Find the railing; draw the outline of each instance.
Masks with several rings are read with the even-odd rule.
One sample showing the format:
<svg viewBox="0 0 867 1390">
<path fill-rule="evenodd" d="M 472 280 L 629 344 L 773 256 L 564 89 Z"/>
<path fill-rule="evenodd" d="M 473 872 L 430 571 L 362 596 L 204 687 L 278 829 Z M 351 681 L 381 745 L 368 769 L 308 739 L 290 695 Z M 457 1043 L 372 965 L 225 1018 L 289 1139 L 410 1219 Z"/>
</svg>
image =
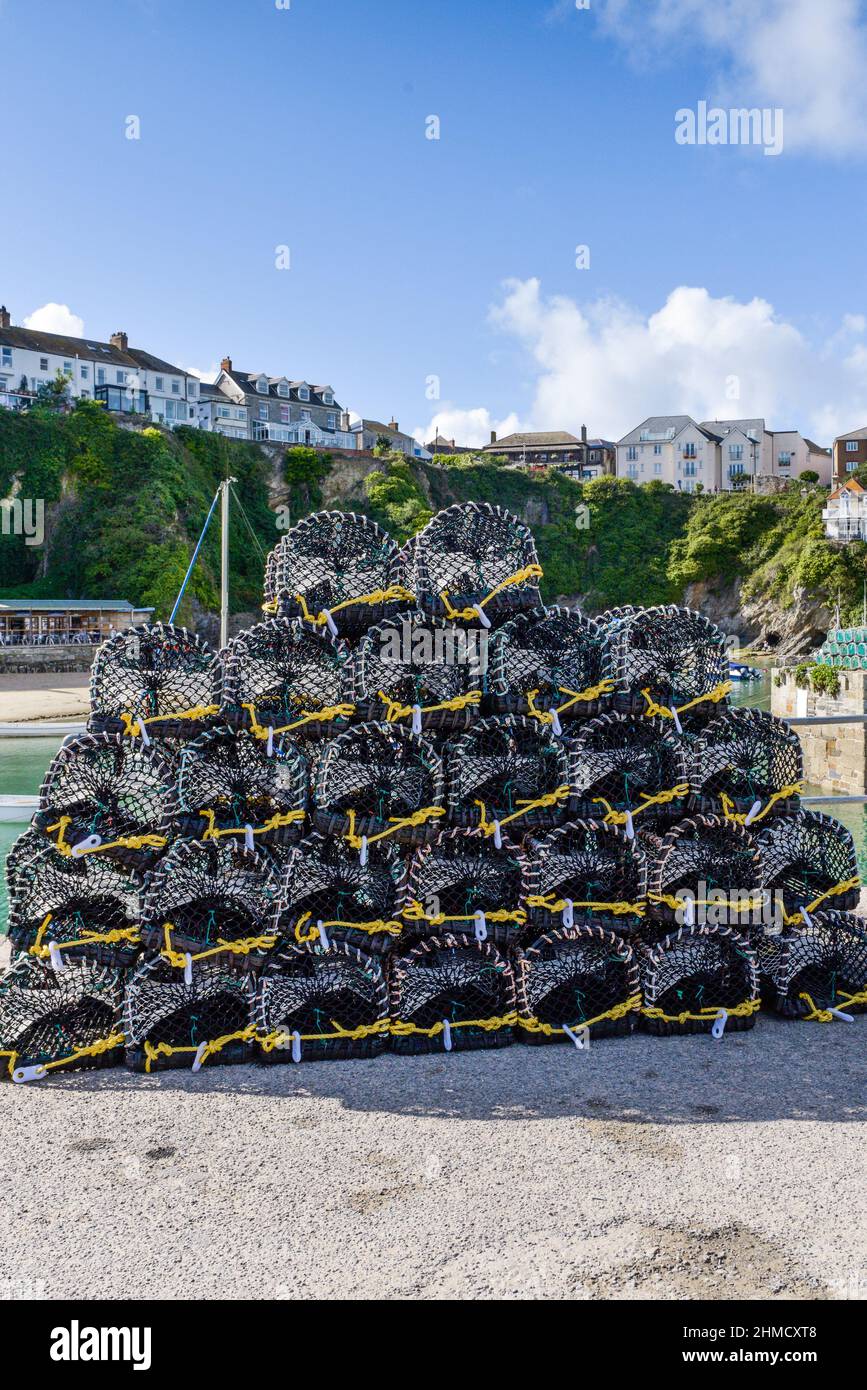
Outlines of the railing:
<svg viewBox="0 0 867 1390">
<path fill-rule="evenodd" d="M 9 633 L 0 632 L 0 648 L 21 647 L 69 646 L 80 645 L 99 645 L 103 639 L 103 635 L 97 631 L 90 632 L 46 633 L 37 634 L 13 632 Z"/>
</svg>

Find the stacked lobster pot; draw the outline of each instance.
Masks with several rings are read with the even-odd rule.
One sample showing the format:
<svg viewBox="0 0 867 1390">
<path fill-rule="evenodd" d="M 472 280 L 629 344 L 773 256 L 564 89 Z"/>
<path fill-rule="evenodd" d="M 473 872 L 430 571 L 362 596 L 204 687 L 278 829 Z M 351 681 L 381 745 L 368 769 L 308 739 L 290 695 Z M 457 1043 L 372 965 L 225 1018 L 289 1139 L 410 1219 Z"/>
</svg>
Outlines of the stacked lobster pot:
<svg viewBox="0 0 867 1390">
<path fill-rule="evenodd" d="M 185 630 L 159 623 L 113 635 L 94 661 L 89 732 L 66 741 L 45 775 L 37 815 L 6 861 L 12 964 L 0 981 L 2 1073 L 22 1082 L 71 1068 L 125 1065 L 146 1072 L 257 1060 L 262 1064 L 566 1042 L 584 1050 L 591 1039 L 632 1033 L 713 1033 L 753 1026 L 761 997 L 783 1017 L 829 1021 L 867 1008 L 867 937 L 854 914 L 859 885 L 852 839 L 838 822 L 801 807 L 801 746 L 787 725 L 762 712 L 729 708 L 725 639 L 703 616 L 675 606 L 615 609 L 596 618 L 540 600 L 541 571 L 530 530 L 499 507 L 473 503 L 446 508 L 401 549 L 368 517 L 332 512 L 311 514 L 285 534 L 266 562 L 264 617 L 217 654 Z"/>
</svg>

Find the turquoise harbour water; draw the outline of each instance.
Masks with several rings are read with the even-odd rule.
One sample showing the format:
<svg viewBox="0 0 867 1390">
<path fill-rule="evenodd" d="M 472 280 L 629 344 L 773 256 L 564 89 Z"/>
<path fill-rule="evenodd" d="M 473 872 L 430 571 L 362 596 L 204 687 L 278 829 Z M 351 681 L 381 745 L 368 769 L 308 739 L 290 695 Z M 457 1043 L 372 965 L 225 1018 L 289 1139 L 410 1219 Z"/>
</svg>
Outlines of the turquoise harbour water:
<svg viewBox="0 0 867 1390">
<path fill-rule="evenodd" d="M 0 794 L 35 795 L 38 791 L 48 765 L 60 745 L 60 740 L 53 738 L 0 738 Z M 861 873 L 867 880 L 867 806 L 849 803 L 835 806 L 834 798 L 830 798 L 814 808 L 837 817 L 853 834 Z M 731 703 L 738 706 L 749 706 L 765 709 L 770 708 L 770 678 L 767 674 L 761 682 L 734 684 Z M 7 851 L 26 827 L 25 823 L 0 822 L 0 863 L 5 864 Z M 0 932 L 5 931 L 6 915 L 5 878 L 0 875 Z M 816 789 L 806 788 L 809 793 L 817 794 Z"/>
</svg>

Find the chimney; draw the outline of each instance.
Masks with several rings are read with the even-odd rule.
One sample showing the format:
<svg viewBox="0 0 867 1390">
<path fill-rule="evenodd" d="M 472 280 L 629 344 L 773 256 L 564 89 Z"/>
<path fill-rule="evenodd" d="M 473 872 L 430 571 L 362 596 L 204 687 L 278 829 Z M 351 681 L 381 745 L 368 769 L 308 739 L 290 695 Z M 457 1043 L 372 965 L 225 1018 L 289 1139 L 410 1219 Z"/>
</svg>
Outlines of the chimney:
<svg viewBox="0 0 867 1390">
<path fill-rule="evenodd" d="M 0 308 L 0 329 L 7 329 L 11 327 L 11 317 L 5 305 L 1 305 Z"/>
<path fill-rule="evenodd" d="M 348 411 L 342 411 L 340 415 L 340 429 L 344 432 L 348 432 L 350 428 L 350 415 Z"/>
<path fill-rule="evenodd" d="M 231 373 L 233 369 L 231 357 L 225 356 L 221 362 L 221 368 L 224 372 Z"/>
<path fill-rule="evenodd" d="M 128 335 L 124 332 L 116 332 L 111 335 L 110 340 L 111 345 L 123 352 L 128 352 Z"/>
<path fill-rule="evenodd" d="M 581 442 L 586 445 L 587 441 L 587 430 L 586 425 L 582 424 L 581 429 Z"/>
<path fill-rule="evenodd" d="M 394 430 L 395 432 L 399 432 L 399 426 L 396 420 L 392 418 L 389 423 L 388 428 Z"/>
<path fill-rule="evenodd" d="M 494 445 L 497 441 L 497 435 L 496 431 L 492 430 L 490 434 L 490 443 Z"/>
<path fill-rule="evenodd" d="M 451 447 L 455 449 L 455 440 L 453 437 L 450 442 Z"/>
</svg>

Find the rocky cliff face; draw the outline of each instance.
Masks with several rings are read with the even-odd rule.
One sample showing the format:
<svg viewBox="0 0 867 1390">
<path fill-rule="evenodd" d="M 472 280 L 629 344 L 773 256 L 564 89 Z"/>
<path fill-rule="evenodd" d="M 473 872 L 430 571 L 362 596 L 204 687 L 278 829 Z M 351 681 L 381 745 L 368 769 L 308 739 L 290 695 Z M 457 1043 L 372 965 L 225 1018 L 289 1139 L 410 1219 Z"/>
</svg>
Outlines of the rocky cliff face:
<svg viewBox="0 0 867 1390">
<path fill-rule="evenodd" d="M 729 584 L 716 586 L 708 580 L 688 586 L 684 598 L 684 604 L 700 611 L 727 633 L 738 637 L 742 644 L 769 648 L 783 656 L 806 656 L 821 644 L 832 622 L 833 614 L 825 601 L 798 588 L 794 589 L 792 603 L 784 608 L 772 596 L 764 595 L 757 598 L 745 598 L 742 594 L 741 580 Z"/>
</svg>

